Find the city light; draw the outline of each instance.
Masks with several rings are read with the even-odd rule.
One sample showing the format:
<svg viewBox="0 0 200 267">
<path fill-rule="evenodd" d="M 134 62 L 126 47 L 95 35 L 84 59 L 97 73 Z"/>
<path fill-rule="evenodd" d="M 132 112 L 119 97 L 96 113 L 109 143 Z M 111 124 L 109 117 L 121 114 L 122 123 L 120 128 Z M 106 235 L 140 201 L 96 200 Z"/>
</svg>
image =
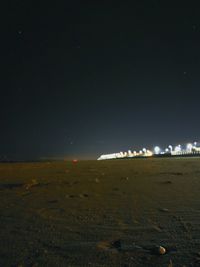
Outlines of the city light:
<svg viewBox="0 0 200 267">
<path fill-rule="evenodd" d="M 145 158 L 155 156 L 161 156 L 159 157 L 168 156 L 166 157 L 175 156 L 179 156 L 177 157 L 184 156 L 200 156 L 200 147 L 199 143 L 195 142 L 191 143 L 190 143 L 183 145 L 180 144 L 173 147 L 172 145 L 168 145 L 165 149 L 160 148 L 159 146 L 155 146 L 153 150 L 154 152 L 146 148 L 143 148 L 138 151 L 134 150 L 130 150 L 123 152 L 114 153 L 102 155 L 98 158 L 98 160 L 115 159 L 135 158 L 139 157 L 140 158 L 144 157 Z"/>
<path fill-rule="evenodd" d="M 190 142 L 188 145 L 187 143 L 187 149 L 188 151 L 192 151 L 193 146 Z"/>
<path fill-rule="evenodd" d="M 168 147 L 171 152 L 173 149 L 172 145 L 169 145 Z"/>
<path fill-rule="evenodd" d="M 154 151 L 156 155 L 160 154 L 160 150 L 161 151 L 159 146 L 155 146 L 157 147 L 154 147 Z"/>
<path fill-rule="evenodd" d="M 181 146 L 179 145 L 177 146 L 175 146 L 175 152 L 180 152 L 181 150 Z"/>
</svg>

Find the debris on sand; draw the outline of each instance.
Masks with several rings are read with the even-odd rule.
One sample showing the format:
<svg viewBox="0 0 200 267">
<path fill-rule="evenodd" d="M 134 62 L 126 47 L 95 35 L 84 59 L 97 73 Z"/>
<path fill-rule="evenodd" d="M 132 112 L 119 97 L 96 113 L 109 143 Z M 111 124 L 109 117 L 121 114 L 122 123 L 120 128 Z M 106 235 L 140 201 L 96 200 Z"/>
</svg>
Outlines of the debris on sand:
<svg viewBox="0 0 200 267">
<path fill-rule="evenodd" d="M 159 226 L 155 225 L 151 226 L 154 227 L 152 228 L 158 232 L 162 232 L 163 231 Z"/>
<path fill-rule="evenodd" d="M 30 183 L 24 185 L 26 190 L 28 190 L 33 187 L 36 186 L 40 185 L 39 184 L 39 183 L 36 179 L 32 179 Z"/>
<path fill-rule="evenodd" d="M 89 197 L 89 195 L 85 193 L 81 194 L 79 194 L 79 197 L 84 198 Z"/>
<path fill-rule="evenodd" d="M 170 180 L 166 180 L 168 181 L 164 181 L 163 184 L 172 184 L 172 181 Z"/>
<path fill-rule="evenodd" d="M 97 248 L 103 250 L 105 250 L 116 251 L 116 252 L 121 250 L 121 240 L 119 239 L 111 241 L 101 241 L 97 244 Z"/>
<path fill-rule="evenodd" d="M 125 180 L 128 181 L 129 179 L 129 177 L 121 177 L 121 180 Z"/>
<path fill-rule="evenodd" d="M 160 208 L 159 211 L 164 212 L 169 212 L 169 209 L 165 208 Z"/>
</svg>

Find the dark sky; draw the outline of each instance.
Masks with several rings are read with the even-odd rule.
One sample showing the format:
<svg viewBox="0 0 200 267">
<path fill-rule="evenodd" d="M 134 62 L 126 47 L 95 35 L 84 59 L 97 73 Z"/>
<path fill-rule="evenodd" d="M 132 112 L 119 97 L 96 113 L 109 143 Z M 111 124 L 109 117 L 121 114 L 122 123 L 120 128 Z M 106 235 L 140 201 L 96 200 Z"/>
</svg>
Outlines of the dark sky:
<svg viewBox="0 0 200 267">
<path fill-rule="evenodd" d="M 46 1 L 17 1 L 9 1 L 1 7 L 1 41 L 0 46 L 1 72 L 0 87 L 1 91 L 0 104 L 0 117 L 1 121 L 0 136 L 0 157 L 6 157 L 10 159 L 37 159 L 43 157 L 95 158 L 100 154 L 136 149 L 146 146 L 150 148 L 156 145 L 162 146 L 166 145 L 199 140 L 200 126 L 199 122 L 200 104 L 200 7 L 190 4 L 172 5 L 165 1 L 135 1 L 130 5 L 122 3 L 117 4 L 113 1 L 112 5 L 105 1 L 70 1 L 56 1 L 52 4 Z"/>
</svg>

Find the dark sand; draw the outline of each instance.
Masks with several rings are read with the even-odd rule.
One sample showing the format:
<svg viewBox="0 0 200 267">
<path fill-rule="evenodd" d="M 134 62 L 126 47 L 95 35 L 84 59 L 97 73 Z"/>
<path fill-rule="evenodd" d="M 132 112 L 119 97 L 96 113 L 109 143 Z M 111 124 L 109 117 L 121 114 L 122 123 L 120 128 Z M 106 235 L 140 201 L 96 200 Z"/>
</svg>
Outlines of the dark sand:
<svg viewBox="0 0 200 267">
<path fill-rule="evenodd" d="M 13 266 L 46 266 L 50 267 L 63 266 L 122 266 L 167 267 L 200 266 L 200 158 L 174 158 L 163 159 L 142 159 L 107 161 L 86 161 L 76 163 L 66 162 L 0 164 L 0 267 Z M 160 245 L 167 249 L 166 255 L 158 255 L 156 248 Z"/>
</svg>

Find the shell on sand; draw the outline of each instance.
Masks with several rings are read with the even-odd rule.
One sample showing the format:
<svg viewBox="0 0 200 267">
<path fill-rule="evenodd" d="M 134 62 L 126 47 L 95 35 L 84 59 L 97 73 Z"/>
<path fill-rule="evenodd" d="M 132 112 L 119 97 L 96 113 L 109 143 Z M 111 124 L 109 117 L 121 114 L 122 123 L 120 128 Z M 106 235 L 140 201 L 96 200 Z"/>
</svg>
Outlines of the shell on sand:
<svg viewBox="0 0 200 267">
<path fill-rule="evenodd" d="M 162 255 L 166 254 L 166 249 L 164 247 L 160 246 L 159 247 L 158 251 L 160 255 Z"/>
</svg>

